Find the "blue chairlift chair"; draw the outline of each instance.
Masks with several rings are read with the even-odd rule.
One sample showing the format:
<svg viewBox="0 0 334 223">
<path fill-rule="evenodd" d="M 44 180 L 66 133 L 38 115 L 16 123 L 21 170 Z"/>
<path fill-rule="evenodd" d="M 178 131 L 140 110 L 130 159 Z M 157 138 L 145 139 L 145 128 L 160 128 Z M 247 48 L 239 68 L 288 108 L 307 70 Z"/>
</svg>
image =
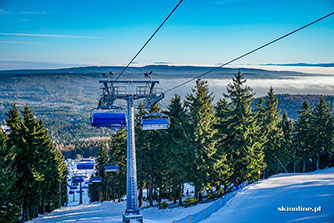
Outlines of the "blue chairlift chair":
<svg viewBox="0 0 334 223">
<path fill-rule="evenodd" d="M 128 126 L 127 125 L 126 113 L 117 113 L 105 112 L 103 113 L 93 113 L 91 117 L 91 125 L 94 127 L 101 127 L 116 128 L 120 128 Z"/>
<path fill-rule="evenodd" d="M 91 161 L 80 161 L 77 165 L 77 169 L 83 170 L 94 169 L 94 163 Z"/>
<path fill-rule="evenodd" d="M 107 163 L 104 167 L 104 171 L 107 172 L 118 172 L 119 170 L 119 166 L 115 163 Z"/>
<path fill-rule="evenodd" d="M 91 180 L 93 183 L 97 183 L 102 182 L 102 178 L 100 177 L 95 177 L 91 178 Z"/>
<path fill-rule="evenodd" d="M 170 121 L 168 116 L 166 114 L 160 113 L 152 113 L 144 115 L 144 116 L 141 122 L 141 129 L 144 130 L 155 130 L 168 129 L 170 125 Z"/>
<path fill-rule="evenodd" d="M 73 183 L 77 183 L 84 182 L 84 178 L 81 176 L 74 176 L 72 181 Z"/>
</svg>

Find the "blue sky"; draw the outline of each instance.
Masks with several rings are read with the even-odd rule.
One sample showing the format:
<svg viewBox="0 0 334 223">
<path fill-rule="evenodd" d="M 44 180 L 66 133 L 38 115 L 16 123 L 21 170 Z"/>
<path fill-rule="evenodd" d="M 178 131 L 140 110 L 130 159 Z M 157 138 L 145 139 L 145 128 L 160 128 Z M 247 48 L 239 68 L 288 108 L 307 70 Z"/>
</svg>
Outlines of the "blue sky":
<svg viewBox="0 0 334 223">
<path fill-rule="evenodd" d="M 178 2 L 178 0 L 95 0 L 0 0 L 0 61 L 23 61 L 71 64 L 122 65 L 128 62 Z M 327 14 L 334 11 L 334 0 L 276 0 L 185 0 L 175 13 L 135 61 L 140 64 L 153 64 L 157 62 L 164 62 L 174 64 L 216 64 L 223 63 L 262 44 Z M 298 62 L 313 63 L 334 62 L 334 16 L 333 16 L 278 43 L 237 62 L 239 64 L 292 63 Z"/>
</svg>

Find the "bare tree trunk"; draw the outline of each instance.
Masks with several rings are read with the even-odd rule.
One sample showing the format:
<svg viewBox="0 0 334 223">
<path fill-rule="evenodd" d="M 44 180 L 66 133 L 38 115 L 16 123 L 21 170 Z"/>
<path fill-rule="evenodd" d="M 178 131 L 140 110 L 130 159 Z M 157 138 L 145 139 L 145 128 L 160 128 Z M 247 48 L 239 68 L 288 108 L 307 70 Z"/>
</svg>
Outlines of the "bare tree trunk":
<svg viewBox="0 0 334 223">
<path fill-rule="evenodd" d="M 122 186 L 121 181 L 121 177 L 119 180 L 118 196 L 118 202 L 121 202 L 121 190 Z"/>
<path fill-rule="evenodd" d="M 45 212 L 45 198 L 43 194 L 42 201 L 41 214 L 44 214 Z"/>
<path fill-rule="evenodd" d="M 153 206 L 153 181 L 152 183 L 153 179 L 152 166 L 150 168 L 150 184 L 149 193 L 150 197 L 149 195 L 149 200 L 150 206 Z"/>
<path fill-rule="evenodd" d="M 30 220 L 29 208 L 30 207 L 26 206 L 26 215 L 25 219 L 26 221 Z"/>
<path fill-rule="evenodd" d="M 320 157 L 319 153 L 316 153 L 317 157 L 316 164 L 316 170 L 319 170 L 319 167 Z"/>
<path fill-rule="evenodd" d="M 306 168 L 306 162 L 307 161 L 303 160 L 303 174 L 305 172 Z"/>
<path fill-rule="evenodd" d="M 139 193 L 138 197 L 139 205 L 137 206 L 142 207 L 143 201 L 143 189 L 142 182 L 141 180 L 139 187 Z"/>
<path fill-rule="evenodd" d="M 179 196 L 179 206 L 182 206 L 182 202 L 183 192 L 183 184 L 180 185 L 180 189 L 179 193 L 180 191 Z"/>
</svg>

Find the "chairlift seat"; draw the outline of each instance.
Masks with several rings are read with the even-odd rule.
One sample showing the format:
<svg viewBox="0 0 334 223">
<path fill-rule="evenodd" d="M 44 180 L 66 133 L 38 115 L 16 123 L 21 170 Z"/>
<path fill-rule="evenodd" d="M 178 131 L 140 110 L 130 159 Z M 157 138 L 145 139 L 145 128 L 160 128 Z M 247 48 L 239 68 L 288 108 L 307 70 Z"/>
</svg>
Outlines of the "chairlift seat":
<svg viewBox="0 0 334 223">
<path fill-rule="evenodd" d="M 70 190 L 74 190 L 78 188 L 75 186 L 70 186 Z"/>
<path fill-rule="evenodd" d="M 127 126 L 127 122 L 125 113 L 112 113 L 106 112 L 104 113 L 96 113 L 92 114 L 91 121 L 91 125 L 95 127 L 117 127 L 115 128 L 125 127 Z"/>
<path fill-rule="evenodd" d="M 104 171 L 107 172 L 118 172 L 119 170 L 119 166 L 114 163 L 109 163 L 104 166 Z"/>
<path fill-rule="evenodd" d="M 74 191 L 69 191 L 69 194 L 74 194 Z"/>
<path fill-rule="evenodd" d="M 82 177 L 73 177 L 73 183 L 77 183 L 84 182 L 84 178 Z"/>
<path fill-rule="evenodd" d="M 82 170 L 89 169 L 94 169 L 94 163 L 90 162 L 81 162 L 83 163 L 78 163 L 77 165 L 77 169 L 84 169 Z"/>
<path fill-rule="evenodd" d="M 147 119 L 143 119 L 141 123 L 141 126 L 142 130 L 151 130 L 168 129 L 169 127 L 169 122 L 168 118 L 149 118 Z"/>
<path fill-rule="evenodd" d="M 88 185 L 93 183 L 92 180 L 89 180 L 84 183 Z"/>
<path fill-rule="evenodd" d="M 94 177 L 90 180 L 94 183 L 97 183 L 102 182 L 102 178 L 100 177 Z"/>
</svg>

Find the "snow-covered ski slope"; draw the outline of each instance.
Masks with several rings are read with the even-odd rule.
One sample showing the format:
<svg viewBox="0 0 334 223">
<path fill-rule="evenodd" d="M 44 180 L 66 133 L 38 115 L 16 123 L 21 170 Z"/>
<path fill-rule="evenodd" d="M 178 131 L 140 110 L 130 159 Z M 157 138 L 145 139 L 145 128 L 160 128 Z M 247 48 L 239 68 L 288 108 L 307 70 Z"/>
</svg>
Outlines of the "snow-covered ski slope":
<svg viewBox="0 0 334 223">
<path fill-rule="evenodd" d="M 280 222 L 298 223 L 325 222 L 334 223 L 334 168 L 302 174 L 279 174 L 257 183 L 251 184 L 233 198 L 222 208 L 200 223 L 257 223 L 261 222 L 268 223 Z M 118 223 L 122 222 L 121 215 L 125 207 L 125 202 L 117 203 L 109 202 L 105 202 L 101 204 L 93 204 L 69 207 L 64 207 L 49 214 L 33 220 L 32 222 L 95 222 Z M 156 207 L 142 209 L 145 223 L 170 223 L 174 220 L 180 219 L 186 216 L 200 211 L 209 206 L 211 202 L 188 208 L 177 208 L 160 210 Z M 298 212 L 279 211 L 278 208 L 287 210 L 294 207 L 299 208 L 316 208 L 317 212 L 312 211 Z M 321 210 L 317 211 L 320 205 Z"/>
<path fill-rule="evenodd" d="M 251 223 L 258 222 L 269 223 L 279 223 L 283 222 L 290 223 L 334 223 L 334 168 L 333 168 L 302 174 L 280 174 L 273 176 L 268 179 L 261 182 L 252 184 L 239 193 L 233 198 L 222 208 L 200 223 Z M 313 210 L 307 211 L 299 211 L 303 208 L 313 208 Z M 298 210 L 293 211 L 293 207 Z"/>
</svg>

